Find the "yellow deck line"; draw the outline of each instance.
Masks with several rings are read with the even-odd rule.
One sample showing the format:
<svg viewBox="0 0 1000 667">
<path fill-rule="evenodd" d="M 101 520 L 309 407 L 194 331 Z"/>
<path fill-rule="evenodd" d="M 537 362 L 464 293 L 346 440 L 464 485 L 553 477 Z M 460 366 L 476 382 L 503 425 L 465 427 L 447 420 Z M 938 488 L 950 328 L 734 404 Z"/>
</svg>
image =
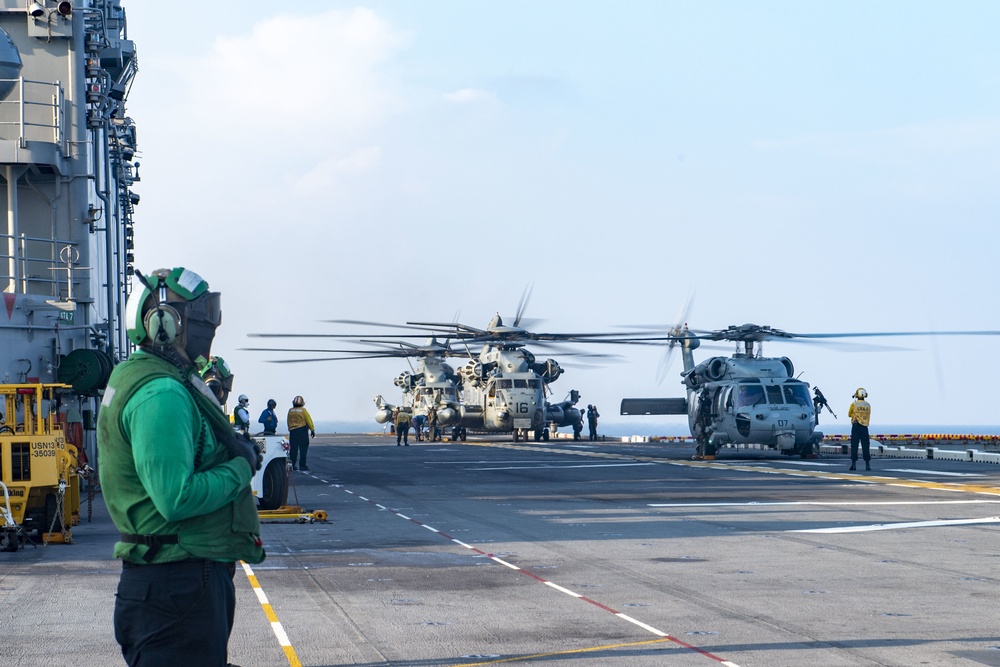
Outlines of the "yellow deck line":
<svg viewBox="0 0 1000 667">
<path fill-rule="evenodd" d="M 255 593 L 276 638 L 288 662 L 290 667 L 302 667 L 302 664 L 298 658 L 276 613 L 267 598 L 256 576 L 249 565 L 243 561 L 239 561 Z"/>
<path fill-rule="evenodd" d="M 600 452 L 591 452 L 497 443 L 485 443 L 467 443 L 473 446 L 501 448 L 523 451 L 530 451 L 598 458 L 607 458 L 722 470 L 818 478 L 906 487 L 911 488 L 1000 496 L 1000 487 L 987 485 L 951 482 L 936 482 L 844 472 L 822 471 L 777 468 L 721 463 L 717 461 L 696 461 Z"/>
<path fill-rule="evenodd" d="M 669 638 L 655 639 L 629 643 L 623 643 L 569 650 L 534 654 L 514 657 L 503 658 L 487 661 L 454 665 L 451 667 L 481 667 L 487 665 L 527 661 L 537 659 L 541 659 L 558 656 L 563 656 L 633 647 L 668 642 L 673 641 Z"/>
</svg>

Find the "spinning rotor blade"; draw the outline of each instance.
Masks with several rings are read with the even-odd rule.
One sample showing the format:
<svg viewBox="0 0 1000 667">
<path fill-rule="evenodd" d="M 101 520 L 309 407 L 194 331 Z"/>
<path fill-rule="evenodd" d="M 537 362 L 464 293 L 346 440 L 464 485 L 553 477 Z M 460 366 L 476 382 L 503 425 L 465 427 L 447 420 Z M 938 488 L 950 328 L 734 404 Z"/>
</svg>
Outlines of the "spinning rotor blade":
<svg viewBox="0 0 1000 667">
<path fill-rule="evenodd" d="M 268 363 L 277 363 L 281 364 L 292 363 L 306 363 L 332 361 L 342 361 L 360 359 L 368 359 L 391 358 L 399 355 L 370 354 L 372 355 L 362 355 L 347 357 L 332 357 L 278 360 L 276 359 L 268 360 L 264 360 Z"/>
<path fill-rule="evenodd" d="M 839 333 L 797 334 L 787 334 L 791 337 L 812 339 L 825 338 L 860 337 L 887 337 L 898 336 L 902 337 L 911 336 L 995 336 L 1000 335 L 1000 331 L 990 331 L 939 331 L 883 332 Z"/>
<path fill-rule="evenodd" d="M 385 323 L 370 321 L 346 319 L 334 319 L 330 320 L 321 320 L 321 322 L 339 324 L 346 324 L 368 326 L 375 326 L 389 328 L 417 330 L 424 330 L 424 328 L 407 324 L 399 324 Z"/>
<path fill-rule="evenodd" d="M 480 329 L 457 323 L 443 323 L 421 322 L 407 322 L 407 325 L 420 326 L 437 330 L 447 331 L 451 335 L 461 336 L 462 334 L 479 335 L 485 335 L 489 332 Z"/>
<path fill-rule="evenodd" d="M 292 333 L 247 333 L 247 337 L 266 338 L 327 338 L 350 339 L 357 339 L 370 335 L 374 336 L 379 334 L 314 334 Z M 414 338 L 425 339 L 434 333 L 428 329 L 424 334 L 396 334 L 394 338 Z"/>
<path fill-rule="evenodd" d="M 531 293 L 533 289 L 533 285 L 528 285 L 522 294 L 513 324 L 514 327 L 520 327 L 525 310 L 530 299 Z"/>
</svg>

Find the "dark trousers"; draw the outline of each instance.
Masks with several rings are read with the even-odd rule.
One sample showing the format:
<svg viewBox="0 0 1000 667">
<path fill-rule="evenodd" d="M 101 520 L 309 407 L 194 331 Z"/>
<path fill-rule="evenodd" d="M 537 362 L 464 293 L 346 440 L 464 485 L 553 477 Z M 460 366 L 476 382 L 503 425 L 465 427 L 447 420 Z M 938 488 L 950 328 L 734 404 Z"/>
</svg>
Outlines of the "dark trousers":
<svg viewBox="0 0 1000 667">
<path fill-rule="evenodd" d="M 589 431 L 590 441 L 597 441 L 597 423 L 589 423 Z"/>
<path fill-rule="evenodd" d="M 868 427 L 856 422 L 852 422 L 851 439 L 851 457 L 852 463 L 858 461 L 858 446 L 860 441 L 862 449 L 863 458 L 865 462 L 870 462 L 870 446 L 869 431 Z"/>
<path fill-rule="evenodd" d="M 293 467 L 297 466 L 301 468 L 307 465 L 307 451 L 310 443 L 308 426 L 299 428 L 293 429 L 289 432 L 290 457 Z"/>
<path fill-rule="evenodd" d="M 235 615 L 234 564 L 202 560 L 189 560 L 172 563 L 145 565 L 124 564 L 117 591 L 114 612 L 115 638 L 121 646 L 123 656 L 130 667 L 224 667 L 228 663 L 227 647 Z"/>
<path fill-rule="evenodd" d="M 398 444 L 399 446 L 401 439 L 404 444 L 408 444 L 408 436 L 409 426 L 399 425 L 396 429 L 397 446 Z"/>
</svg>

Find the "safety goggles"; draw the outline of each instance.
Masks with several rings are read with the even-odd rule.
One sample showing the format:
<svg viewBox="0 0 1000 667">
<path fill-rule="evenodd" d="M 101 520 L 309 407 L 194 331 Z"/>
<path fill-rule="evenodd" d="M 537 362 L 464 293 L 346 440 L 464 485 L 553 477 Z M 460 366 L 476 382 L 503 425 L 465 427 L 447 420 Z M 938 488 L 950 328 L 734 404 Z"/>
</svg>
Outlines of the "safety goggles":
<svg viewBox="0 0 1000 667">
<path fill-rule="evenodd" d="M 217 327 L 221 324 L 222 320 L 221 301 L 221 294 L 216 292 L 206 292 L 190 301 L 184 302 L 185 310 L 185 315 L 187 319 L 203 322 L 212 326 Z"/>
</svg>

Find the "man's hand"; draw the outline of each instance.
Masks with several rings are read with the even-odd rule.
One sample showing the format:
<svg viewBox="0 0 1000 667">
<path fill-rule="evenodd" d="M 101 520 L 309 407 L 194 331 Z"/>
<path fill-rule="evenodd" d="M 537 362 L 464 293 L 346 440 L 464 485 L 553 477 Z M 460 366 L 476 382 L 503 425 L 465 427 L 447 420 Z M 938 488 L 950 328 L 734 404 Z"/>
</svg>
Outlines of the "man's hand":
<svg viewBox="0 0 1000 667">
<path fill-rule="evenodd" d="M 311 438 L 315 438 L 315 430 L 311 431 Z"/>
<path fill-rule="evenodd" d="M 259 471 L 262 465 L 263 457 L 257 445 L 245 434 L 235 434 L 232 438 L 227 441 L 226 447 L 231 459 L 240 457 L 247 461 L 250 466 L 253 474 Z"/>
</svg>

